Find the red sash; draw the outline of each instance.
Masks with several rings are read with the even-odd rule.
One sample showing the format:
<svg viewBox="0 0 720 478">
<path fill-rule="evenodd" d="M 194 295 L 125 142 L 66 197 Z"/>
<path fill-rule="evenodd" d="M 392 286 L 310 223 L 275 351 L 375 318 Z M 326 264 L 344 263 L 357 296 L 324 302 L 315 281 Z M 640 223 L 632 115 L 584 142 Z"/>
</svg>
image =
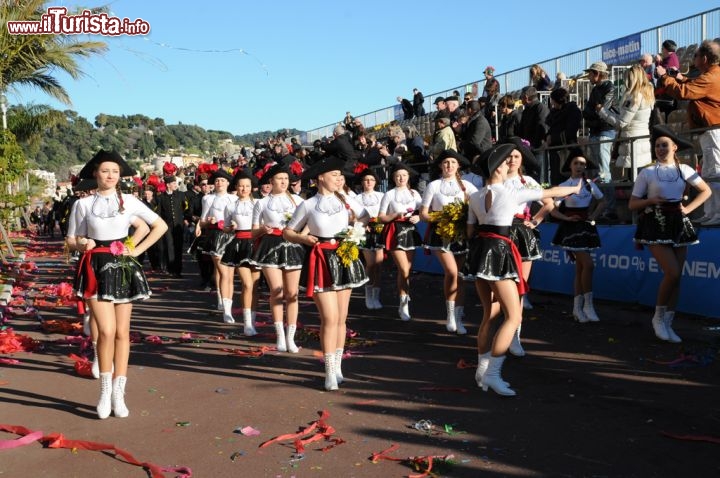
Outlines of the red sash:
<svg viewBox="0 0 720 478">
<path fill-rule="evenodd" d="M 278 228 L 272 228 L 270 232 L 266 233 L 265 235 L 278 236 L 282 237 L 283 233 L 283 230 Z M 261 241 L 263 237 L 263 235 L 260 235 L 254 242 L 254 248 L 258 248 Z"/>
<path fill-rule="evenodd" d="M 522 259 L 518 249 L 512 240 L 508 237 L 490 232 L 479 232 L 477 237 L 484 238 L 489 238 L 498 239 L 503 241 L 510 246 L 517 272 L 519 281 L 517 286 L 519 295 L 521 296 L 527 294 L 529 291 L 529 286 L 524 279 L 522 273 Z"/>
<path fill-rule="evenodd" d="M 90 250 L 84 252 L 80 259 L 77 271 L 78 278 L 79 277 L 84 274 L 86 281 L 82 298 L 89 298 L 97 294 L 97 279 L 91 263 L 91 255 L 98 253 L 103 253 L 112 254 L 110 247 L 103 246 L 101 247 L 96 247 Z"/>
<path fill-rule="evenodd" d="M 251 239 L 252 237 L 252 232 L 248 230 L 242 230 L 238 231 L 235 231 L 235 238 L 240 239 Z"/>
<path fill-rule="evenodd" d="M 332 281 L 325 256 L 321 250 L 336 250 L 339 246 L 339 242 L 317 242 L 310 250 L 308 258 L 308 272 L 306 296 L 311 298 L 314 294 L 314 288 L 316 284 L 316 275 L 317 277 L 317 286 L 322 289 L 330 285 Z"/>
<path fill-rule="evenodd" d="M 398 244 L 396 234 L 396 222 L 408 222 L 408 218 L 402 218 L 386 223 L 381 234 L 381 238 L 386 250 L 391 250 L 396 249 Z"/>
</svg>

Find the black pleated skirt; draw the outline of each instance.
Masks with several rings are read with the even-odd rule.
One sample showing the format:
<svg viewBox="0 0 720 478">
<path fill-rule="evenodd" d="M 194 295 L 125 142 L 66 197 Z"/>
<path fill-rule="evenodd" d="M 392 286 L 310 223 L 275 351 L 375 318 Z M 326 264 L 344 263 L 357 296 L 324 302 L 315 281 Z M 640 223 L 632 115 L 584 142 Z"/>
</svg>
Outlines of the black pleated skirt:
<svg viewBox="0 0 720 478">
<path fill-rule="evenodd" d="M 288 241 L 284 240 L 282 236 L 268 235 L 263 235 L 260 239 L 253 252 L 252 259 L 252 264 L 260 268 L 279 268 L 291 270 L 301 268 L 305 259 L 306 253 L 306 248 L 300 244 L 292 243 Z"/>
<path fill-rule="evenodd" d="M 661 244 L 670 245 L 674 247 L 682 247 L 699 243 L 697 234 L 689 219 L 679 210 L 664 210 L 662 207 L 657 206 L 648 208 L 639 215 L 637 227 L 634 238 L 635 243 L 646 245 Z"/>
<path fill-rule="evenodd" d="M 523 220 L 515 218 L 510 229 L 510 238 L 515 244 L 521 256 L 523 261 L 533 261 L 541 258 L 542 254 L 540 248 L 540 232 L 536 229 L 525 226 Z"/>
</svg>

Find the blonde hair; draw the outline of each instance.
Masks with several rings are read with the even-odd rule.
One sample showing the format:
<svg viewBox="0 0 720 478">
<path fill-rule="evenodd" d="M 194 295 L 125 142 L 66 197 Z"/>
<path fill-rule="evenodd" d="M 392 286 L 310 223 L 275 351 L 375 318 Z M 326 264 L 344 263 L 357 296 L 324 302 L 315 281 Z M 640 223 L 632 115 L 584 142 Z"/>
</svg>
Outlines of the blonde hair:
<svg viewBox="0 0 720 478">
<path fill-rule="evenodd" d="M 654 89 L 647 77 L 647 75 L 641 65 L 635 65 L 625 71 L 625 80 L 626 90 L 623 99 L 623 103 L 628 100 L 639 100 L 648 105 L 652 108 L 655 102 Z"/>
</svg>

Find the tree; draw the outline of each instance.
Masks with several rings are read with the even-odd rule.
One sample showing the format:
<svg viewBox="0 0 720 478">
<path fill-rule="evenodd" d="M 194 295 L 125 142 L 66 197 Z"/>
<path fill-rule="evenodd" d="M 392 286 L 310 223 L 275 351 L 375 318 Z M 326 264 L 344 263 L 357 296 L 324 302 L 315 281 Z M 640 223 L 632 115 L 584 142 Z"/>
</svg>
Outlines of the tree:
<svg viewBox="0 0 720 478">
<path fill-rule="evenodd" d="M 76 36 L 60 35 L 10 35 L 6 26 L 8 21 L 39 21 L 46 11 L 45 0 L 8 0 L 0 2 L 0 23 L 3 27 L 0 31 L 0 91 L 3 92 L 15 85 L 35 87 L 66 104 L 71 104 L 68 93 L 55 77 L 55 72 L 61 71 L 66 73 L 75 80 L 83 74 L 78 64 L 77 59 L 104 53 L 107 49 L 105 42 L 91 41 L 79 41 Z"/>
</svg>

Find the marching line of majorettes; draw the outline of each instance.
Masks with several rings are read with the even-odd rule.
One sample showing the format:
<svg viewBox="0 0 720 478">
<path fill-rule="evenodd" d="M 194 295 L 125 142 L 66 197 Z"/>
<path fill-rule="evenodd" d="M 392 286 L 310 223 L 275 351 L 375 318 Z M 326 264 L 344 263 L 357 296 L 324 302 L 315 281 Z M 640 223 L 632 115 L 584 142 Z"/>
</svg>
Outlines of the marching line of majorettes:
<svg viewBox="0 0 720 478">
<path fill-rule="evenodd" d="M 415 252 L 424 248 L 436 256 L 444 271 L 445 329 L 460 335 L 468 333 L 463 323 L 465 282 L 472 280 L 484 311 L 477 336 L 478 365 L 475 378 L 478 386 L 504 396 L 516 395 L 500 374 L 506 353 L 524 355 L 520 339 L 523 304 L 532 262 L 540 257 L 538 226 L 549 213 L 560 223 L 551 244 L 566 250 L 575 263 L 573 318 L 582 323 L 599 321 L 593 302 L 591 251 L 601 246 L 594 220 L 603 209 L 602 192 L 585 175 L 594 166 L 581 150 L 571 150 L 561 168 L 570 178 L 558 186 L 543 190 L 528 174 L 538 167 L 535 157 L 521 142 L 497 145 L 470 161 L 452 150 L 443 152 L 434 163 L 440 175 L 421 195 L 409 185 L 417 172 L 401 162 L 391 166 L 389 177 L 394 187 L 383 194 L 375 191 L 379 178 L 370 169 L 357 174 L 362 190 L 357 195 L 346 189 L 344 161 L 332 156 L 321 159 L 302 173 L 302 180 L 314 183 L 318 193 L 307 200 L 291 191 L 290 184 L 299 180 L 283 163 L 270 167 L 259 181 L 267 187 L 267 196 L 257 200 L 252 194 L 257 179 L 241 170 L 233 176 L 220 169 L 210 179 L 216 189 L 202 198 L 202 215 L 196 231 L 198 248 L 211 257 L 216 267 L 217 306 L 227 324 L 236 322 L 232 314 L 235 275 L 240 276 L 244 335 L 254 336 L 260 274 L 266 278 L 278 352 L 298 353 L 295 340 L 300 292 L 313 299 L 320 316 L 320 338 L 325 366 L 325 390 L 336 390 L 343 381 L 342 366 L 351 289 L 365 286 L 365 306 L 370 310 L 383 308 L 380 299 L 383 258 L 389 254 L 397 269 L 398 317 L 410 322 L 410 273 Z M 149 298 L 151 292 L 141 266 L 133 258 L 141 255 L 161 237 L 168 226 L 138 198 L 119 192 L 119 178 L 135 174 L 119 154 L 100 150 L 85 166 L 79 176 L 97 181 L 96 191 L 75 202 L 68 225 L 67 246 L 80 253 L 74 289 L 91 311 L 90 325 L 95 346 L 94 373 L 101 383 L 97 412 L 100 419 L 130 415 L 124 400 L 130 347 L 129 332 L 133 301 Z M 676 153 L 693 145 L 664 126 L 655 126 L 651 140 L 657 161 L 639 171 L 628 206 L 639 214 L 634 243 L 648 249 L 663 272 L 651 325 L 658 339 L 673 343 L 682 341 L 672 327 L 687 247 L 700 241 L 687 216 L 709 198 L 712 191 L 693 169 L 679 161 Z M 455 202 L 468 205 L 464 239 L 451 241 L 441 235 L 434 213 Z M 341 254 L 344 233 L 358 221 L 366 230 L 358 255 Z M 469 167 L 484 179 L 480 187 L 460 178 L 459 170 Z M 416 228 L 422 219 L 428 223 L 424 239 Z M 692 200 L 687 201 L 687 188 L 697 190 Z"/>
</svg>

